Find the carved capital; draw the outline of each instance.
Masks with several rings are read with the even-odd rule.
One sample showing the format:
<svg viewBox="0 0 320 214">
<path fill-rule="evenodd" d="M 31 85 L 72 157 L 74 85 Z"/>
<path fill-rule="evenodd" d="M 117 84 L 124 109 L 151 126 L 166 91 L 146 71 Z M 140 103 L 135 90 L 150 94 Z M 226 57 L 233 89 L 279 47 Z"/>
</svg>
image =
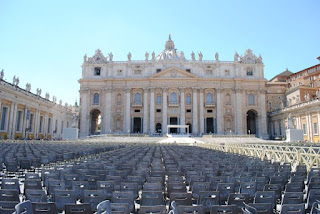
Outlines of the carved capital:
<svg viewBox="0 0 320 214">
<path fill-rule="evenodd" d="M 156 89 L 154 88 L 156 87 L 149 87 L 150 92 L 154 93 Z"/>
<path fill-rule="evenodd" d="M 131 88 L 125 88 L 126 93 L 130 93 L 131 92 Z"/>
<path fill-rule="evenodd" d="M 215 88 L 215 91 L 218 93 L 222 93 L 224 90 L 225 89 L 219 88 Z"/>
<path fill-rule="evenodd" d="M 113 91 L 113 89 L 111 88 L 105 87 L 103 90 L 109 93 Z"/>
<path fill-rule="evenodd" d="M 185 91 L 185 87 L 179 87 L 180 92 L 184 92 Z"/>
<path fill-rule="evenodd" d="M 168 88 L 167 87 L 163 87 L 165 88 L 162 88 L 163 93 L 167 93 L 168 92 Z"/>
</svg>

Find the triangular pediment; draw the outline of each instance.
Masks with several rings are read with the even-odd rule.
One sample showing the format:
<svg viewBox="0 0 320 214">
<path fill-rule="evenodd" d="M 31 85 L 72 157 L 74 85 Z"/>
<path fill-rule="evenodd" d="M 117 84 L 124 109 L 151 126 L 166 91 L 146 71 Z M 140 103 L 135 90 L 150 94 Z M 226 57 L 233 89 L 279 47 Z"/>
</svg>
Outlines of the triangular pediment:
<svg viewBox="0 0 320 214">
<path fill-rule="evenodd" d="M 149 78 L 156 79 L 192 79 L 197 78 L 199 77 L 193 74 L 175 67 L 173 67 L 159 72 L 150 76 Z"/>
</svg>

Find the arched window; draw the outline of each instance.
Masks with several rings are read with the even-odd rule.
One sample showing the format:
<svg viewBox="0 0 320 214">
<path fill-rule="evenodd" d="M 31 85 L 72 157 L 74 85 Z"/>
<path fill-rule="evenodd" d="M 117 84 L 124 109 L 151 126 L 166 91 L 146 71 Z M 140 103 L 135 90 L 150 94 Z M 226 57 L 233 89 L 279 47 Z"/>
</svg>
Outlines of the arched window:
<svg viewBox="0 0 320 214">
<path fill-rule="evenodd" d="M 99 104 L 99 94 L 97 93 L 95 93 L 93 99 L 93 104 Z"/>
<path fill-rule="evenodd" d="M 213 102 L 213 97 L 211 93 L 207 93 L 206 97 L 206 101 L 208 104 L 212 104 Z"/>
<path fill-rule="evenodd" d="M 226 102 L 227 104 L 231 104 L 231 98 L 229 93 L 227 93 L 226 96 Z"/>
<path fill-rule="evenodd" d="M 121 94 L 119 92 L 117 95 L 117 102 L 120 103 L 121 103 Z"/>
<path fill-rule="evenodd" d="M 137 104 L 141 104 L 141 94 L 140 93 L 136 93 L 134 97 L 134 103 Z"/>
<path fill-rule="evenodd" d="M 170 103 L 177 103 L 177 94 L 174 92 L 172 92 L 170 96 Z"/>
<path fill-rule="evenodd" d="M 192 95 L 188 94 L 186 96 L 186 103 L 187 105 L 191 105 L 191 96 Z"/>
<path fill-rule="evenodd" d="M 157 105 L 161 105 L 161 95 L 157 95 L 156 105 L 157 103 Z"/>
<path fill-rule="evenodd" d="M 254 105 L 255 103 L 254 96 L 251 92 L 248 96 L 248 104 L 250 105 Z"/>
</svg>

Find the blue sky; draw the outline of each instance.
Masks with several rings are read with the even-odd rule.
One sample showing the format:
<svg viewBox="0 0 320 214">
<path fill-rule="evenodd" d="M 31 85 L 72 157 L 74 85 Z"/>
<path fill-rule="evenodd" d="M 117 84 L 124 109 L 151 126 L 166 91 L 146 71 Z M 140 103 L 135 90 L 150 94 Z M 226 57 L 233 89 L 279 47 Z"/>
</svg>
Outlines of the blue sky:
<svg viewBox="0 0 320 214">
<path fill-rule="evenodd" d="M 162 51 L 165 43 L 170 33 L 178 51 L 183 51 L 188 59 L 192 52 L 202 52 L 204 60 L 214 59 L 215 52 L 219 52 L 219 59 L 226 61 L 233 60 L 235 50 L 241 55 L 250 47 L 256 55 L 261 54 L 265 67 L 265 76 L 268 80 L 288 67 L 290 71 L 295 72 L 319 63 L 316 58 L 320 55 L 320 30 L 319 26 L 320 14 L 320 0 L 282 0 L 204 1 L 171 0 L 149 1 L 138 0 L 130 1 L 120 1 L 44 0 L 0 0 L 0 69 L 5 69 L 5 79 L 11 82 L 14 75 L 18 76 L 20 80 L 20 86 L 24 88 L 27 81 L 32 84 L 32 92 L 36 92 L 36 88 L 41 88 L 43 97 L 46 91 L 67 103 L 73 103 L 79 96 L 79 85 L 78 81 L 81 77 L 81 65 L 85 54 L 92 56 L 98 47 L 105 55 L 113 51 L 114 61 L 126 60 L 127 53 L 131 51 L 133 60 L 144 59 L 145 51 L 158 53 Z"/>
</svg>

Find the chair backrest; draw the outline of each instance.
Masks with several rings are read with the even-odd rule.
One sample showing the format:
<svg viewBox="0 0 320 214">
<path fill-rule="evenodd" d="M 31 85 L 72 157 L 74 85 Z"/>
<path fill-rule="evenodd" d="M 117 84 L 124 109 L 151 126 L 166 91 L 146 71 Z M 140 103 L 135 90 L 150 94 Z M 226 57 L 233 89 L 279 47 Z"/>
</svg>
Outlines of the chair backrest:
<svg viewBox="0 0 320 214">
<path fill-rule="evenodd" d="M 73 190 L 55 190 L 54 197 L 54 201 L 58 210 L 64 210 L 66 204 L 75 204 L 76 202 L 75 191 Z"/>
<path fill-rule="evenodd" d="M 273 214 L 273 208 L 271 203 L 248 203 L 250 204 L 245 204 L 245 210 L 248 211 L 253 214 Z"/>
<path fill-rule="evenodd" d="M 175 201 L 175 203 L 177 206 L 180 205 L 184 205 L 191 206 L 192 204 L 192 197 L 191 193 L 183 192 L 185 193 L 171 193 L 170 196 L 170 200 L 171 202 Z"/>
<path fill-rule="evenodd" d="M 134 197 L 132 192 L 113 192 L 112 195 L 111 199 L 111 203 L 124 203 L 128 204 L 130 213 L 131 212 L 133 212 L 135 208 L 134 205 Z"/>
<path fill-rule="evenodd" d="M 22 202 L 16 205 L 15 208 L 15 214 L 33 214 L 32 206 L 30 201 L 26 201 Z"/>
<path fill-rule="evenodd" d="M 280 214 L 305 214 L 305 204 L 303 203 L 301 204 L 284 204 L 281 206 L 281 210 Z"/>
<path fill-rule="evenodd" d="M 256 182 L 254 181 L 250 181 L 252 182 L 247 182 L 241 183 L 240 188 L 240 193 L 247 193 L 249 196 L 249 200 L 253 200 L 254 196 L 255 198 L 256 188 Z"/>
<path fill-rule="evenodd" d="M 205 213 L 202 205 L 192 206 L 187 206 L 181 205 L 177 207 L 177 214 L 185 214 L 189 213 L 192 214 L 190 213 L 197 214 L 203 214 Z"/>
<path fill-rule="evenodd" d="M 303 192 L 304 188 L 304 183 L 300 182 L 295 182 L 291 183 L 287 183 L 285 188 L 285 192 Z"/>
<path fill-rule="evenodd" d="M 15 212 L 15 206 L 20 202 L 14 201 L 0 201 L 0 213 L 3 214 L 11 214 Z"/>
<path fill-rule="evenodd" d="M 200 191 L 199 194 L 199 198 L 197 204 L 203 206 L 205 212 L 210 212 L 210 208 L 214 205 L 219 205 L 220 203 L 220 193 L 217 191 Z"/>
<path fill-rule="evenodd" d="M 91 214 L 93 213 L 91 207 L 91 205 L 87 203 L 83 203 L 81 204 L 66 204 L 65 207 L 65 214 Z"/>
<path fill-rule="evenodd" d="M 39 179 L 26 179 L 24 183 L 24 190 L 29 189 L 42 189 L 42 187 L 41 180 Z"/>
<path fill-rule="evenodd" d="M 244 208 L 244 203 L 249 203 L 249 195 L 245 193 L 230 193 L 227 202 L 228 205 L 235 205 L 239 207 Z"/>
<path fill-rule="evenodd" d="M 320 195 L 320 189 L 313 189 L 309 191 L 307 201 L 307 209 L 311 209 L 311 208 L 314 202 L 315 203 L 318 199 L 319 201 Z"/>
<path fill-rule="evenodd" d="M 47 202 L 47 196 L 44 190 L 36 189 L 26 189 L 25 194 L 26 199 L 31 201 L 32 202 Z"/>
<path fill-rule="evenodd" d="M 152 206 L 161 205 L 165 205 L 164 196 L 162 191 L 142 191 L 141 198 L 141 206 Z"/>
<path fill-rule="evenodd" d="M 138 214 L 165 214 L 167 213 L 166 208 L 166 206 L 164 205 L 158 205 L 156 206 L 141 206 L 138 212 Z"/>
<path fill-rule="evenodd" d="M 17 190 L 20 194 L 19 180 L 15 178 L 3 178 L 1 184 L 1 189 L 10 189 Z"/>
<path fill-rule="evenodd" d="M 237 213 L 237 210 L 239 210 L 236 205 L 213 205 L 210 210 L 210 214 L 232 214 Z"/>
<path fill-rule="evenodd" d="M 147 182 L 145 183 L 144 183 L 143 187 L 143 191 L 163 191 L 163 184 L 159 182 Z"/>
<path fill-rule="evenodd" d="M 281 198 L 281 194 L 282 188 L 280 184 L 266 184 L 264 188 L 264 191 L 274 191 L 275 193 L 275 197 L 276 199 L 280 199 Z"/>
<path fill-rule="evenodd" d="M 33 213 L 34 214 L 57 214 L 57 209 L 55 203 L 50 203 L 52 202 L 48 203 L 48 202 L 46 203 L 41 202 L 37 203 L 32 203 Z"/>
<path fill-rule="evenodd" d="M 84 190 L 83 195 L 84 193 L 84 203 L 89 203 L 91 205 L 91 209 L 94 211 L 96 211 L 97 207 L 97 205 L 101 202 L 105 200 L 105 195 L 103 190 Z"/>
<path fill-rule="evenodd" d="M 272 208 L 275 208 L 276 204 L 276 200 L 275 193 L 274 191 L 257 191 L 255 195 L 254 202 L 255 203 L 270 203 L 272 204 Z"/>
<path fill-rule="evenodd" d="M 304 202 L 304 197 L 303 192 L 285 192 L 282 200 L 282 204 L 299 204 Z"/>
<path fill-rule="evenodd" d="M 20 202 L 19 195 L 19 194 L 18 190 L 12 189 L 0 189 L 0 201 L 15 201 Z"/>
<path fill-rule="evenodd" d="M 114 214 L 129 214 L 130 212 L 129 208 L 129 204 L 123 203 L 111 203 L 111 212 Z"/>
</svg>

